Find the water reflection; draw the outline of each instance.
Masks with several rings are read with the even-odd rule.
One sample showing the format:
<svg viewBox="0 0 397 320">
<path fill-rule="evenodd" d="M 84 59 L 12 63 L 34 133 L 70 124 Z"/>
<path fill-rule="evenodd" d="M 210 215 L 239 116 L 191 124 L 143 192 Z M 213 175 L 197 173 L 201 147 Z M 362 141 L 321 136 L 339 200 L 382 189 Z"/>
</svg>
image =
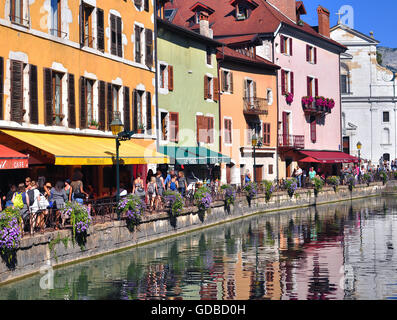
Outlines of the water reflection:
<svg viewBox="0 0 397 320">
<path fill-rule="evenodd" d="M 394 198 L 370 198 L 370 199 L 309 208 L 282 213 L 260 215 L 176 238 L 55 270 L 54 290 L 41 290 L 39 284 L 41 275 L 0 287 L 0 299 L 201 299 L 205 300 L 264 299 L 286 300 L 301 299 L 397 299 L 397 283 L 396 262 L 397 238 L 392 236 L 397 232 L 396 214 L 397 202 Z"/>
</svg>

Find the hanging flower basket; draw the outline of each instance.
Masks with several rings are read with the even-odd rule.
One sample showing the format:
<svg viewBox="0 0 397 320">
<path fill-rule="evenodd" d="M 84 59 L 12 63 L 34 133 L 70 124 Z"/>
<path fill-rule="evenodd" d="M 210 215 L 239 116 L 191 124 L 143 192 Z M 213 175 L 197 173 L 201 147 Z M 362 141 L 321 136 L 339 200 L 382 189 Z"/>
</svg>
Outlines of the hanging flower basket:
<svg viewBox="0 0 397 320">
<path fill-rule="evenodd" d="M 294 96 L 292 93 L 286 93 L 285 95 L 287 104 L 289 105 L 293 102 Z"/>
</svg>

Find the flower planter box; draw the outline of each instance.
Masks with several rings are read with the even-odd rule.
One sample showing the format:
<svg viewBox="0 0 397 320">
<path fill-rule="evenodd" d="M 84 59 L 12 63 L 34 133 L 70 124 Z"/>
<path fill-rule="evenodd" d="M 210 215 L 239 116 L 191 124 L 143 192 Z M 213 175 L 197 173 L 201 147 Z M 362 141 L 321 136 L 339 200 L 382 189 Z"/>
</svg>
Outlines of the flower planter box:
<svg viewBox="0 0 397 320">
<path fill-rule="evenodd" d="M 87 128 L 89 129 L 96 130 L 98 130 L 98 126 L 96 126 L 91 125 Z"/>
<path fill-rule="evenodd" d="M 137 129 L 137 134 L 143 134 L 143 131 L 145 130 L 141 129 Z"/>
</svg>

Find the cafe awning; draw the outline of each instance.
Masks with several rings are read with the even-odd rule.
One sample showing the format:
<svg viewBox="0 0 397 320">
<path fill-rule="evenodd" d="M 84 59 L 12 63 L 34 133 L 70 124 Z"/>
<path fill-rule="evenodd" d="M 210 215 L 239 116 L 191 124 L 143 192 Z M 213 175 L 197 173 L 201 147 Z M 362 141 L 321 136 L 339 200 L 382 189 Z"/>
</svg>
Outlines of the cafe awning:
<svg viewBox="0 0 397 320">
<path fill-rule="evenodd" d="M 115 138 L 83 136 L 68 134 L 62 134 L 9 130 L 1 130 L 1 132 L 18 140 L 17 141 L 37 148 L 40 153 L 45 155 L 50 158 L 55 165 L 112 165 L 116 163 L 116 145 Z M 119 150 L 120 164 L 130 165 L 131 164 L 158 164 L 169 163 L 168 157 L 163 154 L 156 152 L 153 148 L 140 146 L 132 140 L 121 142 Z"/>
<path fill-rule="evenodd" d="M 358 162 L 357 158 L 345 153 L 336 151 L 309 151 L 301 150 L 303 151 L 299 151 L 302 155 L 316 159 L 318 163 L 327 163 L 331 164 L 336 163 L 349 163 Z"/>
<path fill-rule="evenodd" d="M 166 146 L 160 146 L 159 152 L 166 154 L 170 158 L 170 162 L 174 164 L 186 165 L 191 164 L 207 164 L 226 163 L 230 163 L 231 160 L 230 157 L 223 155 L 220 153 L 216 152 L 204 147 L 188 147 Z"/>
<path fill-rule="evenodd" d="M 25 155 L 0 144 L 0 169 L 23 169 L 28 168 L 28 164 L 29 156 Z"/>
</svg>

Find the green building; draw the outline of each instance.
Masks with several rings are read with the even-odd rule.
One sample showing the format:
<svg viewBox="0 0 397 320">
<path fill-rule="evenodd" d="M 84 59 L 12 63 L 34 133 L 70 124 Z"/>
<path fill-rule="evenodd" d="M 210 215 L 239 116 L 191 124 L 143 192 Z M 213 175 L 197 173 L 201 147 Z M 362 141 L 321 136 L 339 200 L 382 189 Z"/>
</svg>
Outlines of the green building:
<svg viewBox="0 0 397 320">
<path fill-rule="evenodd" d="M 158 17 L 157 22 L 158 113 L 159 121 L 159 151 L 168 155 L 171 159 L 171 163 L 178 169 L 183 168 L 188 175 L 192 170 L 196 176 L 201 179 L 215 177 L 219 177 L 219 163 L 231 161 L 230 159 L 219 154 L 219 110 L 218 69 L 216 55 L 216 48 L 223 45 L 211 38 L 170 23 Z M 207 25 L 200 25 L 200 32 L 210 35 L 211 31 Z"/>
</svg>

